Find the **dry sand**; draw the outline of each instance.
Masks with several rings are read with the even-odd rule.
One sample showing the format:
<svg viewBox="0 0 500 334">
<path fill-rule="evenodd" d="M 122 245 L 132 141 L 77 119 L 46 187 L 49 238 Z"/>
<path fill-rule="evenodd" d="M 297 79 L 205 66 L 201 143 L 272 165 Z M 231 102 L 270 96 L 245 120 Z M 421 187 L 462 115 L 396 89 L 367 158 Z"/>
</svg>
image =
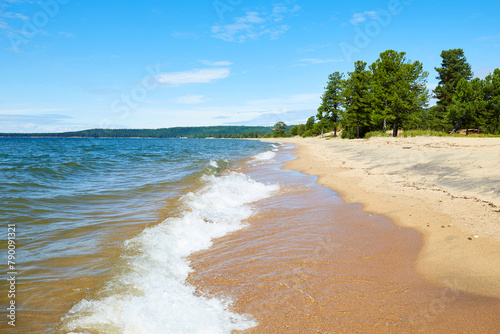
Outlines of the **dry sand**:
<svg viewBox="0 0 500 334">
<path fill-rule="evenodd" d="M 412 228 L 423 234 L 424 243 L 417 260 L 417 271 L 429 282 L 443 286 L 453 285 L 454 289 L 485 296 L 500 298 L 500 138 L 457 138 L 453 137 L 373 138 L 366 140 L 344 140 L 337 138 L 322 139 L 316 138 L 303 139 L 298 137 L 280 140 L 298 145 L 297 159 L 290 162 L 287 167 L 307 174 L 319 176 L 318 182 L 339 193 L 344 201 L 364 204 L 364 210 L 389 217 L 399 226 Z"/>
<path fill-rule="evenodd" d="M 458 209 L 445 210 L 460 210 L 472 217 L 472 210 L 479 210 L 487 226 L 494 227 L 493 218 L 484 214 L 483 202 L 452 197 L 444 191 L 427 190 L 423 183 L 416 189 L 403 185 L 412 173 L 412 159 L 396 153 L 414 150 L 429 139 L 397 140 L 344 141 L 343 140 L 287 139 L 301 147 L 294 152 L 300 157 L 288 163 L 287 171 L 280 170 L 292 157 L 289 148 L 281 149 L 273 162 L 246 168 L 241 171 L 258 181 L 279 184 L 281 188 L 279 194 L 258 202 L 256 214 L 246 221 L 246 228 L 216 240 L 211 248 L 194 254 L 189 259 L 194 270 L 189 276 L 188 283 L 196 286 L 199 294 L 232 299 L 231 309 L 240 314 L 251 314 L 259 324 L 243 333 L 498 333 L 500 321 L 500 300 L 496 298 L 498 289 L 498 274 L 493 267 L 498 265 L 498 240 L 484 229 L 469 240 L 469 230 L 461 231 L 439 205 L 458 205 Z M 423 177 L 438 179 L 428 166 L 429 162 L 420 157 L 420 168 L 428 167 Z M 344 203 L 345 199 L 366 204 L 364 213 L 360 204 Z M 343 198 L 327 187 L 320 187 L 316 182 L 341 192 Z M 320 175 L 319 179 L 294 171 L 300 170 L 313 175 Z M 461 261 L 473 261 L 472 271 Z M 386 161 L 396 156 L 400 160 L 395 164 Z M 412 228 L 398 227 L 393 221 Z M 372 213 L 376 211 L 394 220 Z"/>
</svg>

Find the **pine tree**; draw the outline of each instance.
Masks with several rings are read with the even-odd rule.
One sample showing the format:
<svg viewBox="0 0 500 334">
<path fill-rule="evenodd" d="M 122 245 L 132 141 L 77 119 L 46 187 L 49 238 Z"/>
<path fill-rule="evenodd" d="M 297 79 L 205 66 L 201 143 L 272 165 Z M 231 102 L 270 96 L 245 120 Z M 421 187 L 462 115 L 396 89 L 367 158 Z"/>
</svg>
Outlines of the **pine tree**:
<svg viewBox="0 0 500 334">
<path fill-rule="evenodd" d="M 426 80 L 428 73 L 423 70 L 423 65 L 417 61 L 413 62 L 407 61 L 404 52 L 399 53 L 393 50 L 388 50 L 380 54 L 380 58 L 369 67 L 373 73 L 373 78 L 372 82 L 374 113 L 373 117 L 375 123 L 380 123 L 383 119 L 383 131 L 385 131 L 386 121 L 393 123 L 393 137 L 397 136 L 399 127 L 421 112 L 422 108 L 426 106 L 428 99 L 428 92 L 426 88 Z"/>
<path fill-rule="evenodd" d="M 334 125 L 334 137 L 336 137 L 337 123 L 339 120 L 341 113 L 341 107 L 343 99 L 342 90 L 343 74 L 337 71 L 329 75 L 327 85 L 325 88 L 325 91 L 321 98 L 322 102 L 318 110 L 318 115 L 317 117 L 321 122 L 324 118 Z"/>
<path fill-rule="evenodd" d="M 500 126 L 500 69 L 496 68 L 494 72 L 489 74 L 485 79 L 484 82 L 485 98 L 486 102 L 485 119 L 486 125 L 489 132 L 498 133 Z"/>
<path fill-rule="evenodd" d="M 273 137 L 282 137 L 285 135 L 287 126 L 284 122 L 280 121 L 281 122 L 277 122 L 274 126 L 273 135 Z"/>
<path fill-rule="evenodd" d="M 471 126 L 478 129 L 484 124 L 483 114 L 486 104 L 484 97 L 484 84 L 482 80 L 478 78 L 473 79 L 472 81 L 462 78 L 458 83 L 451 103 L 448 107 L 449 111 L 447 116 L 452 124 L 456 124 L 458 128 L 466 128 L 466 135 L 469 135 L 469 129 Z"/>
<path fill-rule="evenodd" d="M 316 116 L 317 120 L 318 119 L 321 129 L 321 138 L 323 138 L 324 128 L 327 123 L 328 117 L 328 108 L 325 102 L 322 102 L 322 103 L 318 108 L 317 110 L 318 112 Z"/>
<path fill-rule="evenodd" d="M 470 80 L 473 75 L 471 68 L 464 54 L 463 49 L 451 49 L 442 51 L 441 55 L 442 59 L 441 67 L 434 69 L 439 73 L 436 78 L 440 80 L 438 85 L 434 91 L 434 96 L 438 99 L 436 107 L 434 108 L 436 120 L 441 122 L 441 126 L 444 126 L 446 119 L 450 119 L 447 115 L 449 111 L 448 107 L 452 102 L 458 83 L 461 79 Z"/>
<path fill-rule="evenodd" d="M 344 131 L 348 130 L 348 128 L 356 128 L 356 138 L 360 138 L 360 130 L 369 126 L 371 121 L 371 112 L 370 108 L 371 98 L 371 72 L 366 69 L 366 62 L 358 61 L 355 64 L 355 71 L 348 73 L 349 77 L 344 82 L 343 96 L 344 102 L 344 108 L 343 121 L 345 126 Z"/>
<path fill-rule="evenodd" d="M 306 131 L 311 130 L 312 130 L 313 126 L 315 123 L 315 116 L 310 116 L 312 117 L 309 117 L 306 123 L 305 128 Z"/>
</svg>

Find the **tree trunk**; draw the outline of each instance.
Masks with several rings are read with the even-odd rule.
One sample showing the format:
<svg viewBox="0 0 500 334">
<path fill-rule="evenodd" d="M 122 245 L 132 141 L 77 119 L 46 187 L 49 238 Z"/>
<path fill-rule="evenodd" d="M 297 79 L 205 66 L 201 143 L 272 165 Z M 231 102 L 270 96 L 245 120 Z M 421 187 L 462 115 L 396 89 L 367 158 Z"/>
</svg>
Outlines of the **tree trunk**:
<svg viewBox="0 0 500 334">
<path fill-rule="evenodd" d="M 387 126 L 387 119 L 384 119 L 383 124 L 383 126 L 382 131 L 385 132 L 386 132 Z"/>
<path fill-rule="evenodd" d="M 469 134 L 469 130 L 467 126 L 466 131 L 466 136 L 470 135 Z"/>
<path fill-rule="evenodd" d="M 359 121 L 357 122 L 356 131 L 356 138 L 359 139 Z"/>
<path fill-rule="evenodd" d="M 396 120 L 394 120 L 393 127 L 393 137 L 397 137 L 398 133 L 398 125 Z"/>
<path fill-rule="evenodd" d="M 321 129 L 321 138 L 323 138 L 323 126 Z"/>
<path fill-rule="evenodd" d="M 334 138 L 337 137 L 337 127 L 335 123 L 334 128 Z"/>
</svg>

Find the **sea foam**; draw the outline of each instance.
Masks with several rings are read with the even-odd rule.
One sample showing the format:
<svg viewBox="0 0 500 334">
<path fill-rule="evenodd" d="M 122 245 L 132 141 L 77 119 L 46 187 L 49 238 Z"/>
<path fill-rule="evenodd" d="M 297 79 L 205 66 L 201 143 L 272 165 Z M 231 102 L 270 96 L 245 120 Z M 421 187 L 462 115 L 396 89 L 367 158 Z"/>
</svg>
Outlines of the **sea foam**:
<svg viewBox="0 0 500 334">
<path fill-rule="evenodd" d="M 258 324 L 250 315 L 242 315 L 229 311 L 230 300 L 195 295 L 195 288 L 184 282 L 192 270 L 186 257 L 194 252 L 210 247 L 213 239 L 244 227 L 242 222 L 253 214 L 251 203 L 270 196 L 278 187 L 257 182 L 242 173 L 231 172 L 221 176 L 209 175 L 202 176 L 206 184 L 196 192 L 185 195 L 180 201 L 181 213 L 176 217 L 168 218 L 160 224 L 147 228 L 137 236 L 125 242 L 123 246 L 123 267 L 120 274 L 109 282 L 101 293 L 104 297 L 94 300 L 83 300 L 74 306 L 62 320 L 60 330 L 64 332 L 77 333 L 97 332 L 102 333 L 229 333 L 234 330 L 245 330 Z"/>
<path fill-rule="evenodd" d="M 251 162 L 259 162 L 261 163 L 272 160 L 276 155 L 276 153 L 272 150 L 273 151 L 268 151 L 260 153 L 254 156 Z"/>
</svg>

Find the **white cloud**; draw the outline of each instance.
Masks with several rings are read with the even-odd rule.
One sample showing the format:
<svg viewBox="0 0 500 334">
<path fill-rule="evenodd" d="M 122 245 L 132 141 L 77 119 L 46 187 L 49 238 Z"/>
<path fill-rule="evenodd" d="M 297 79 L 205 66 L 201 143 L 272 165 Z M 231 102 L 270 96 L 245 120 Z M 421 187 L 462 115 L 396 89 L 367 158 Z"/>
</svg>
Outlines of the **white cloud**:
<svg viewBox="0 0 500 334">
<path fill-rule="evenodd" d="M 28 19 L 30 18 L 20 13 L 7 12 L 0 10 L 0 33 L 1 33 L 3 29 L 3 33 L 6 34 L 11 33 L 16 31 L 12 26 L 12 19 L 30 20 Z M 18 23 L 13 24 L 18 26 Z"/>
<path fill-rule="evenodd" d="M 161 108 L 156 111 L 148 110 L 148 123 L 153 119 L 158 118 L 158 126 L 164 122 L 166 116 L 177 118 L 168 120 L 169 124 L 200 125 L 238 124 L 259 125 L 273 125 L 279 121 L 283 121 L 288 124 L 304 123 L 311 115 L 315 115 L 321 102 L 321 92 L 309 93 L 285 95 L 261 99 L 248 100 L 242 103 L 223 105 L 190 105 L 188 109 L 182 110 L 172 105 Z M 145 110 L 141 110 L 141 115 L 144 116 Z M 144 127 L 149 127 L 152 125 L 144 125 Z"/>
<path fill-rule="evenodd" d="M 15 18 L 25 20 L 29 20 L 29 17 L 26 16 L 20 13 L 6 12 L 2 13 L 1 12 L 1 16 L 5 18 Z"/>
<path fill-rule="evenodd" d="M 496 34 L 498 35 L 481 36 L 477 38 L 475 39 L 479 41 L 494 40 L 499 40 L 500 38 L 500 34 Z"/>
<path fill-rule="evenodd" d="M 158 82 L 162 84 L 173 86 L 178 86 L 186 84 L 195 83 L 209 83 L 215 80 L 226 78 L 230 75 L 230 68 L 214 68 L 212 69 L 196 69 L 188 71 L 180 72 L 173 72 L 161 74 L 157 77 Z"/>
<path fill-rule="evenodd" d="M 74 118 L 71 116 L 60 114 L 21 114 L 16 113 L 12 114 L 0 114 L 0 132 L 27 132 L 25 131 L 34 132 L 52 132 L 51 129 L 55 126 L 67 126 L 73 122 L 70 121 Z"/>
<path fill-rule="evenodd" d="M 219 24 L 212 26 L 211 30 L 213 34 L 212 36 L 230 42 L 239 42 L 241 43 L 247 40 L 255 40 L 266 35 L 270 37 L 270 39 L 275 39 L 290 29 L 290 26 L 282 24 L 278 25 L 277 23 L 282 21 L 286 16 L 294 13 L 301 9 L 299 6 L 295 6 L 291 9 L 281 5 L 274 5 L 271 13 L 261 13 L 254 11 L 250 11 L 246 13 L 246 16 L 234 18 L 234 23 L 225 25 Z"/>
<path fill-rule="evenodd" d="M 183 96 L 172 99 L 171 100 L 172 102 L 180 104 L 197 104 L 206 102 L 205 95 L 186 95 L 188 96 Z"/>
<path fill-rule="evenodd" d="M 232 65 L 233 63 L 229 61 L 214 61 L 204 60 L 200 60 L 201 63 L 205 65 L 212 66 L 222 66 L 226 67 Z"/>
<path fill-rule="evenodd" d="M 354 25 L 358 25 L 358 24 L 366 21 L 368 17 L 375 19 L 377 14 L 377 12 L 375 11 L 366 11 L 362 13 L 355 13 L 350 21 L 350 23 Z"/>
<path fill-rule="evenodd" d="M 306 121 L 309 117 L 313 115 L 311 110 L 307 109 L 303 110 L 295 109 L 297 110 L 293 110 L 281 112 L 276 112 L 262 113 L 256 116 L 252 116 L 235 121 L 229 121 L 223 124 L 235 125 L 271 126 L 280 121 L 284 122 L 288 125 L 293 125 L 306 123 Z M 222 117 L 217 118 L 222 120 Z"/>
<path fill-rule="evenodd" d="M 270 17 L 276 22 L 280 22 L 281 21 L 285 18 L 286 14 L 292 14 L 297 12 L 300 10 L 300 6 L 296 5 L 293 7 L 289 9 L 288 7 L 281 5 L 274 5 L 272 13 Z"/>
<path fill-rule="evenodd" d="M 321 101 L 321 93 L 304 93 L 300 94 L 288 95 L 263 99 L 245 101 L 247 102 L 243 105 L 233 106 L 225 110 L 224 116 L 230 116 L 230 122 L 234 124 L 241 122 L 248 124 L 272 125 L 279 121 L 284 121 L 288 124 L 296 123 L 304 115 L 308 115 L 305 119 L 315 113 Z M 222 110 L 218 109 L 218 114 L 221 115 Z M 298 118 L 298 114 L 303 115 Z M 286 114 L 290 116 L 285 117 Z M 290 115 L 296 115 L 293 117 Z"/>
</svg>

